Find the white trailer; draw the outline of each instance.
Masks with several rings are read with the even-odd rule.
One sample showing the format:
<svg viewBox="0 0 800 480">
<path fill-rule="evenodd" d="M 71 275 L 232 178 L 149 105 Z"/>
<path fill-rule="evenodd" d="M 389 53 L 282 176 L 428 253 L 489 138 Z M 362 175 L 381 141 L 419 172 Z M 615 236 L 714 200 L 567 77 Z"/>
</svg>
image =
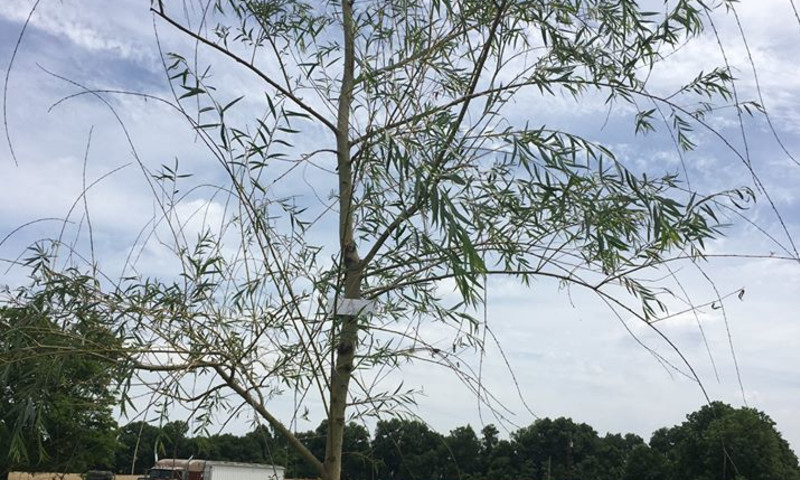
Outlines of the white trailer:
<svg viewBox="0 0 800 480">
<path fill-rule="evenodd" d="M 271 465 L 215 461 L 206 461 L 204 472 L 204 480 L 284 480 L 285 469 L 282 467 Z"/>
<path fill-rule="evenodd" d="M 148 473 L 147 479 L 184 480 L 285 480 L 285 468 L 273 465 L 191 459 L 160 459 Z"/>
</svg>

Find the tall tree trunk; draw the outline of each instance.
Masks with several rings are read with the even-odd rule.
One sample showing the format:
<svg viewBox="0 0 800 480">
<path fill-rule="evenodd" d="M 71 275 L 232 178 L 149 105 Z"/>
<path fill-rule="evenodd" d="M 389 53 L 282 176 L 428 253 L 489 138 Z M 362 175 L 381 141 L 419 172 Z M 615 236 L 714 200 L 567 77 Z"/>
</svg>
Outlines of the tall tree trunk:
<svg viewBox="0 0 800 480">
<path fill-rule="evenodd" d="M 360 299 L 363 268 L 356 246 L 353 229 L 353 175 L 350 154 L 349 121 L 353 90 L 354 66 L 354 44 L 353 5 L 351 0 L 342 0 L 344 43 L 344 56 L 341 91 L 338 106 L 337 131 L 337 157 L 339 181 L 339 224 L 341 265 L 344 270 L 344 299 Z M 349 384 L 352 373 L 356 346 L 358 341 L 358 321 L 355 315 L 337 315 L 339 331 L 335 353 L 336 359 L 330 386 L 330 400 L 328 416 L 328 429 L 324 464 L 327 478 L 324 480 L 339 480 L 341 475 L 343 440 Z"/>
</svg>

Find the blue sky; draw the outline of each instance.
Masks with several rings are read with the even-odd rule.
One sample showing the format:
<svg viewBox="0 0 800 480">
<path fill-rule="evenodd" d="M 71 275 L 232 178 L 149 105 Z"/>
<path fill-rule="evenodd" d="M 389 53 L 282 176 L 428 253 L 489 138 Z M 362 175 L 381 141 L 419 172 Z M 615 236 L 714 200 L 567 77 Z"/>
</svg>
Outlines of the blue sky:
<svg viewBox="0 0 800 480">
<path fill-rule="evenodd" d="M 108 107 L 90 96 L 77 97 L 49 111 L 50 106 L 79 89 L 45 72 L 49 71 L 94 88 L 130 90 L 161 96 L 168 92 L 154 38 L 153 21 L 145 1 L 99 1 L 44 1 L 35 13 L 9 78 L 8 125 L 19 165 L 14 164 L 7 144 L 0 149 L 0 238 L 31 219 L 62 218 L 81 193 L 82 186 L 122 167 L 88 191 L 96 254 L 107 270 L 119 273 L 136 236 L 153 215 L 153 199 L 116 119 Z M 538 282 L 529 290 L 505 279 L 489 284 L 487 318 L 514 371 L 524 403 L 520 400 L 497 347 L 490 347 L 483 367 L 486 384 L 511 410 L 513 424 L 526 425 L 536 417 L 570 416 L 603 432 L 633 432 L 647 438 L 654 429 L 679 423 L 685 415 L 705 403 L 698 386 L 662 367 L 595 298 L 577 291 L 569 295 L 551 283 Z M 726 302 L 727 320 L 714 308 L 664 321 L 661 327 L 695 365 L 711 397 L 737 405 L 743 403 L 727 335 L 731 332 L 748 404 L 768 412 L 796 451 L 800 450 L 800 379 L 799 264 L 785 261 L 741 258 L 712 260 L 704 267 L 722 293 L 745 289 L 744 299 Z M 793 20 L 788 0 L 741 3 L 738 8 L 758 71 L 765 103 L 787 148 L 800 156 L 800 25 Z M 512 115 L 523 115 L 531 104 L 548 112 L 549 121 L 570 123 L 575 130 L 611 146 L 634 168 L 676 170 L 679 166 L 673 151 L 664 143 L 633 138 L 630 114 L 615 112 L 606 123 L 603 101 L 590 97 L 578 104 L 562 98 L 522 98 Z M 124 96 L 106 97 L 123 120 L 141 161 L 152 168 L 176 159 L 213 184 L 213 162 L 180 118 L 155 102 Z M 413 365 L 386 379 L 422 389 L 418 413 L 441 433 L 465 423 L 495 422 L 460 383 L 445 372 Z M 761 119 L 747 121 L 752 158 L 791 233 L 800 240 L 800 168 L 782 153 Z M 700 147 L 688 160 L 694 185 L 702 189 L 751 183 L 742 165 L 709 134 L 699 134 Z M 663 71 L 654 72 L 653 87 L 672 85 L 687 74 L 711 68 L 719 55 L 714 38 L 705 37 L 681 50 Z M 6 0 L 0 4 L 0 63 L 6 68 L 23 22 L 34 3 L 29 0 Z M 709 246 L 712 253 L 781 253 L 751 226 L 735 225 L 729 236 Z M 720 17 L 717 24 L 731 62 L 739 67 L 742 97 L 756 95 L 745 52 L 731 17 Z M 38 237 L 56 235 L 62 224 L 45 220 L 20 231 L 0 247 L 2 262 L 17 258 L 27 244 Z M 257 97 L 262 86 L 225 61 L 210 55 L 218 81 L 230 89 L 232 98 L 245 92 Z M 157 275 L 175 275 L 176 264 L 156 242 L 141 249 L 137 270 Z M 304 195 L 325 197 L 330 176 L 311 167 L 285 189 L 315 187 Z M 703 277 L 684 264 L 685 285 L 698 302 L 714 295 Z M 763 199 L 748 215 L 786 243 Z M 160 23 L 158 30 L 166 49 L 191 48 L 191 44 Z M 645 342 L 669 356 L 668 349 L 641 325 L 630 326 Z M 186 215 L 198 206 L 215 218 L 221 206 L 203 202 L 187 205 Z M 16 284 L 22 272 L 4 266 L 1 283 Z M 717 126 L 739 146 L 736 124 L 723 121 Z M 717 370 L 715 374 L 697 325 L 698 319 L 704 327 Z M 447 334 L 431 324 L 429 334 L 445 343 Z M 247 428 L 244 418 L 225 427 L 239 432 Z M 90 129 L 92 138 L 84 177 L 84 157 Z M 314 429 L 319 418 L 313 418 L 299 429 Z M 278 411 L 291 412 L 291 395 Z M 326 142 L 321 132 L 312 131 L 309 137 Z"/>
</svg>

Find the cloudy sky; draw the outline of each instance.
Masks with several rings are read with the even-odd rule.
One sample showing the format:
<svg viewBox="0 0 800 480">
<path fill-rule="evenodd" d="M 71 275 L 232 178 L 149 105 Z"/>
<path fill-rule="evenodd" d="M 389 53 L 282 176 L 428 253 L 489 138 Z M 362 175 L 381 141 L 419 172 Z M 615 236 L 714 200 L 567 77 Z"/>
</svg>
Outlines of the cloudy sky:
<svg viewBox="0 0 800 480">
<path fill-rule="evenodd" d="M 106 270 L 121 274 L 134 241 L 153 216 L 153 196 L 137 162 L 153 167 L 179 159 L 201 175 L 214 165 L 180 117 L 160 103 L 122 95 L 106 95 L 107 104 L 89 95 L 67 98 L 85 87 L 167 96 L 168 88 L 154 34 L 154 25 L 166 50 L 192 48 L 191 44 L 149 14 L 147 0 L 108 2 L 104 0 L 42 0 L 33 13 L 8 78 L 6 110 L 12 149 L 4 139 L 0 152 L 0 238 L 36 219 L 0 245 L 1 283 L 13 285 L 22 280 L 20 269 L 8 267 L 34 238 L 58 236 L 64 218 L 88 185 L 94 252 Z M 686 415 L 706 402 L 698 385 L 664 367 L 633 337 L 675 360 L 666 345 L 644 326 L 630 323 L 631 332 L 595 298 L 541 281 L 531 290 L 499 279 L 489 285 L 487 320 L 498 340 L 487 352 L 482 374 L 488 388 L 511 410 L 509 427 L 526 425 L 537 417 L 567 416 L 591 425 L 601 432 L 633 432 L 647 438 L 654 429 L 679 423 Z M 796 451 L 800 450 L 800 321 L 800 264 L 788 261 L 739 257 L 712 259 L 704 269 L 722 295 L 744 289 L 746 295 L 726 301 L 725 309 L 709 308 L 663 321 L 660 326 L 696 369 L 711 398 L 768 412 Z M 741 96 L 758 100 L 747 48 L 757 69 L 762 98 L 784 147 L 800 157 L 800 26 L 788 0 L 741 2 L 738 13 L 748 44 L 742 42 L 734 16 L 716 16 L 716 25 L 739 78 Z M 576 131 L 608 144 L 635 170 L 657 167 L 673 171 L 680 167 L 670 147 L 632 137 L 630 111 L 607 116 L 602 100 L 589 98 L 579 104 L 558 97 L 543 104 L 553 119 L 570 122 Z M 421 389 L 418 414 L 441 432 L 470 422 L 473 426 L 496 421 L 455 378 L 442 371 L 412 365 L 402 373 L 405 384 Z M 800 241 L 800 167 L 785 154 L 762 118 L 747 122 L 750 152 L 755 166 L 791 234 Z M 709 246 L 714 254 L 784 255 L 788 240 L 763 199 L 746 215 L 779 241 L 773 243 L 754 227 L 743 224 L 731 227 L 727 237 Z M 752 185 L 747 172 L 718 141 L 700 136 L 701 146 L 691 159 L 692 179 L 702 187 Z M 681 50 L 665 68 L 655 70 L 651 86 L 669 86 L 717 65 L 721 51 L 710 33 Z M 0 62 L 6 72 L 23 25 L 36 2 L 29 0 L 0 1 Z M 258 81 L 214 56 L 216 80 L 238 95 L 264 90 Z M 174 276 L 176 265 L 156 241 L 137 250 L 137 271 Z M 690 264 L 681 266 L 687 294 L 698 304 L 714 297 L 713 287 Z M 186 203 L 184 214 L 203 209 L 206 217 L 214 217 L 216 205 Z M 740 147 L 736 123 L 716 125 Z M 304 179 L 325 185 L 324 171 L 304 171 Z M 234 422 L 226 428 L 241 432 L 245 424 Z M 740 386 L 731 345 L 734 349 L 744 391 Z M 497 345 L 501 348 L 515 376 L 511 376 Z M 432 341 L 444 334 L 431 327 Z M 298 427 L 314 428 L 318 418 Z M 521 107 L 511 115 L 524 115 Z"/>
</svg>

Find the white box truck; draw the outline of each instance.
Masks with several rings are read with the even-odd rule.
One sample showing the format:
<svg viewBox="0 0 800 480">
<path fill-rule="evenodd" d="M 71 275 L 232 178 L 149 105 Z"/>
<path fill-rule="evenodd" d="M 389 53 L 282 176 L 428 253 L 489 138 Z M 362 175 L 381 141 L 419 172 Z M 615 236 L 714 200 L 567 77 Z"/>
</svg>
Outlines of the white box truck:
<svg viewBox="0 0 800 480">
<path fill-rule="evenodd" d="M 262 480 L 284 480 L 285 468 L 279 466 L 260 464 L 190 459 L 159 459 L 145 478 L 149 480 Z"/>
</svg>

